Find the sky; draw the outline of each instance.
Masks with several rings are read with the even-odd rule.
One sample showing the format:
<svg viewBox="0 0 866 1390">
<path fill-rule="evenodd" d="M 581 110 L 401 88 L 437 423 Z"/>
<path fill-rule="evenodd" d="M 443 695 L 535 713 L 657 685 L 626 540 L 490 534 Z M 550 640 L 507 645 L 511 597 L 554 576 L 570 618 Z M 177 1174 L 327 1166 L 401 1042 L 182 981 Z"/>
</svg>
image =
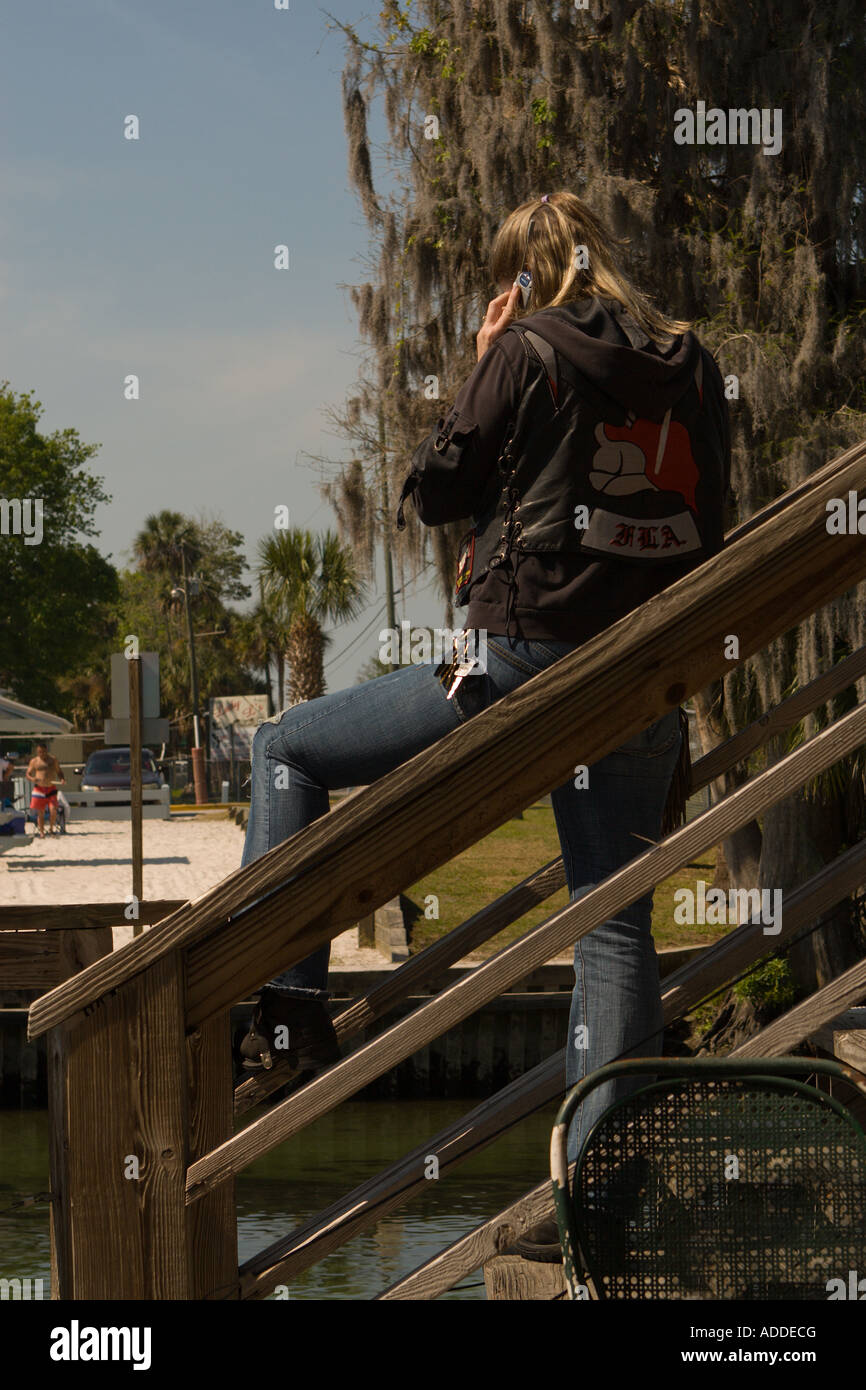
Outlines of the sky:
<svg viewBox="0 0 866 1390">
<path fill-rule="evenodd" d="M 112 500 L 97 510 L 98 548 L 120 566 L 131 562 L 131 542 L 148 514 L 165 508 L 219 518 L 245 536 L 247 560 L 254 563 L 256 541 L 273 527 L 275 506 L 288 505 L 291 526 L 335 527 L 334 514 L 317 492 L 313 452 L 339 462 L 348 449 L 324 416 L 327 406 L 340 406 L 361 369 L 363 348 L 346 286 L 367 279 L 368 235 L 358 201 L 347 185 L 347 149 L 339 90 L 346 43 L 327 15 L 374 33 L 376 1 L 332 0 L 327 10 L 307 0 L 289 0 L 289 10 L 276 10 L 272 0 L 6 0 L 0 58 L 0 378 L 43 402 L 42 432 L 71 427 L 100 450 L 91 464 Z M 359 620 L 334 630 L 325 660 L 329 690 L 354 683 L 358 669 L 376 652 L 384 594 L 381 580 Z M 415 623 L 442 623 L 442 603 L 422 579 L 397 614 Z M 289 270 L 274 269 L 274 247 L 289 247 Z M 141 399 L 125 400 L 124 381 L 137 374 Z M 139 140 L 123 137 L 129 115 L 139 118 Z"/>
</svg>

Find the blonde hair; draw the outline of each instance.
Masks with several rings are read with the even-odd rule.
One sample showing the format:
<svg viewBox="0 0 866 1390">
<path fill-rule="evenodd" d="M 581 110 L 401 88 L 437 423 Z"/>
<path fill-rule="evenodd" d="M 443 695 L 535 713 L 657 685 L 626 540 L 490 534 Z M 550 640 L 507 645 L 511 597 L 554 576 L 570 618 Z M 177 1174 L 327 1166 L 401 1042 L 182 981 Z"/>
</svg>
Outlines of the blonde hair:
<svg viewBox="0 0 866 1390">
<path fill-rule="evenodd" d="M 524 266 L 532 274 L 532 295 L 526 311 L 518 301 L 517 317 L 593 295 L 612 297 L 624 306 L 652 341 L 664 340 L 690 329 L 690 323 L 663 316 L 648 297 L 633 284 L 620 266 L 615 249 L 625 248 L 627 241 L 614 236 L 580 199 L 566 189 L 549 195 L 544 201 L 537 197 L 524 202 L 507 217 L 495 236 L 491 256 L 491 270 L 495 284 L 512 283 Z M 586 247 L 587 268 L 579 268 L 574 247 Z"/>
</svg>

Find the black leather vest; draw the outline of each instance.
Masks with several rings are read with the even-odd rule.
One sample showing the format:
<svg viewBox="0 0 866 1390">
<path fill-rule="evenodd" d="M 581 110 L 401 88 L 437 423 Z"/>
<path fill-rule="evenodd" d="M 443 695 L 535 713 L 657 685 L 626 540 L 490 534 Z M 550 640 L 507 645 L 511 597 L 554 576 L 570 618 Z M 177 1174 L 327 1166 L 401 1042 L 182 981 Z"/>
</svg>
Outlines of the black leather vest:
<svg viewBox="0 0 866 1390">
<path fill-rule="evenodd" d="M 720 549 L 723 540 L 722 501 L 725 488 L 723 446 L 712 418 L 703 403 L 705 356 L 703 348 L 694 379 L 680 401 L 658 422 L 638 418 L 612 398 L 595 389 L 570 362 L 532 331 L 513 324 L 507 331 L 519 332 L 531 364 L 527 384 L 498 460 L 501 489 L 493 505 L 475 519 L 470 579 L 475 581 L 487 568 L 513 567 L 516 552 L 567 552 L 646 565 L 682 559 L 702 560 Z M 466 602 L 469 584 L 463 583 L 459 601 Z"/>
<path fill-rule="evenodd" d="M 501 569 L 511 588 L 520 553 L 573 553 L 589 563 L 605 560 L 645 566 L 675 561 L 701 562 L 721 549 L 723 542 L 723 505 L 727 484 L 725 446 L 720 428 L 721 378 L 710 354 L 700 347 L 695 374 L 680 400 L 657 421 L 639 417 L 599 389 L 537 332 L 518 322 L 505 331 L 518 333 L 528 360 L 525 389 L 504 436 L 496 471 L 472 516 L 475 524 L 460 545 L 456 599 L 459 606 L 467 603 L 471 586 L 488 570 Z M 441 471 L 443 479 L 454 474 L 477 426 L 454 410 L 441 424 L 434 441 L 420 445 L 398 503 L 397 526 L 404 527 L 403 504 L 424 471 Z M 628 314 L 621 312 L 618 321 L 634 347 L 645 347 L 647 339 Z M 718 410 L 707 409 L 706 388 L 719 395 Z"/>
</svg>

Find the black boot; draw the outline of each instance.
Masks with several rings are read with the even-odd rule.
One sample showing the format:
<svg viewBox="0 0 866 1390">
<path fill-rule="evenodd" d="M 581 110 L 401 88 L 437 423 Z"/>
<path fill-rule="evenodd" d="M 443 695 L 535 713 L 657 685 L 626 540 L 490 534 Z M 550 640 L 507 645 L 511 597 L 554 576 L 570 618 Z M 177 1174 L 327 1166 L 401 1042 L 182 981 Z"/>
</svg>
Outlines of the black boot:
<svg viewBox="0 0 866 1390">
<path fill-rule="evenodd" d="M 297 1071 L 319 1071 L 339 1060 L 340 1054 L 334 1027 L 326 1007 L 320 999 L 289 997 L 265 986 L 253 1011 L 249 1032 L 239 1045 L 245 1071 L 255 1072 L 271 1068 L 276 1061 L 285 1060 Z"/>
</svg>

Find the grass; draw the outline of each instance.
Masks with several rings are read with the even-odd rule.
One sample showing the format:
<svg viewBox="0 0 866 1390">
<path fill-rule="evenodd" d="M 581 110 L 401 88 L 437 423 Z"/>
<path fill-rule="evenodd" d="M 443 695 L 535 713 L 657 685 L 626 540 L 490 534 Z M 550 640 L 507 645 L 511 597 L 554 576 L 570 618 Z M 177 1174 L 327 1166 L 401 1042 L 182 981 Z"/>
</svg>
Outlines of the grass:
<svg viewBox="0 0 866 1390">
<path fill-rule="evenodd" d="M 537 804 L 526 811 L 522 819 L 511 820 L 447 864 L 412 885 L 406 894 L 417 910 L 411 932 L 411 952 L 417 953 L 561 853 L 552 808 Z M 674 892 L 679 887 L 692 887 L 700 877 L 711 884 L 715 871 L 716 850 L 711 850 L 658 885 L 654 895 L 653 931 L 657 949 L 710 943 L 726 933 L 727 926 L 681 925 L 673 922 Z M 556 912 L 569 901 L 565 887 L 471 953 L 473 959 L 486 958 Z M 433 894 L 438 900 L 438 919 L 425 919 L 425 899 Z"/>
</svg>

